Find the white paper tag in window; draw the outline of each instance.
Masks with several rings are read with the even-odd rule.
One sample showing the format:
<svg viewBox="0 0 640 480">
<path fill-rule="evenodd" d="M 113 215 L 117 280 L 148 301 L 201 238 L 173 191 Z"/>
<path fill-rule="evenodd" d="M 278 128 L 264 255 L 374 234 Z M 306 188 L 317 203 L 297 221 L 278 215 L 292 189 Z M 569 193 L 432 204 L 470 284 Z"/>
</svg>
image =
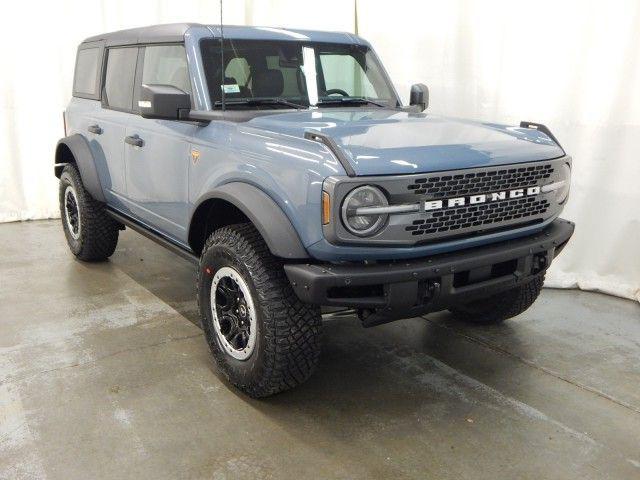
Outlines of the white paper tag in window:
<svg viewBox="0 0 640 480">
<path fill-rule="evenodd" d="M 226 85 L 222 85 L 221 87 L 223 90 L 225 94 L 236 93 L 240 93 L 240 89 L 239 85 L 235 84 L 230 84 Z"/>
</svg>

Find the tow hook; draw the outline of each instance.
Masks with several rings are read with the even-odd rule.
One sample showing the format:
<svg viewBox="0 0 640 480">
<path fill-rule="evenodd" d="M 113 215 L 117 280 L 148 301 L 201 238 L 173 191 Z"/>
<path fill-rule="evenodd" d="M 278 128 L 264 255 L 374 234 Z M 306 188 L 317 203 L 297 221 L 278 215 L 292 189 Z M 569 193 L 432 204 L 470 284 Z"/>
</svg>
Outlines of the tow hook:
<svg viewBox="0 0 640 480">
<path fill-rule="evenodd" d="M 546 269 L 548 264 L 547 257 L 546 253 L 538 253 L 533 257 L 531 274 L 536 274 Z"/>
</svg>

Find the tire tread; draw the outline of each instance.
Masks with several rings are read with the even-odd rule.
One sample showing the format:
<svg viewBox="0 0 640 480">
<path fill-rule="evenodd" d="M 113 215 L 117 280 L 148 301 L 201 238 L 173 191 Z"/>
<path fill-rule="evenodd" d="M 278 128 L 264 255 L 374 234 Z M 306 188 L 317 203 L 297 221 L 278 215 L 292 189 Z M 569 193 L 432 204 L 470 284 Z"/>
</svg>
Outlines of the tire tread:
<svg viewBox="0 0 640 480">
<path fill-rule="evenodd" d="M 319 361 L 320 353 L 321 320 L 318 307 L 303 303 L 295 294 L 284 272 L 282 262 L 279 258 L 273 256 L 259 233 L 252 224 L 245 223 L 227 226 L 216 230 L 207 240 L 203 249 L 203 259 L 207 251 L 218 246 L 224 246 L 232 250 L 242 263 L 247 266 L 259 297 L 258 299 L 263 319 L 265 356 L 258 382 L 248 385 L 240 385 L 235 382 L 216 349 L 212 348 L 218 364 L 225 375 L 229 380 L 252 397 L 264 397 L 290 389 L 304 382 L 313 374 Z M 201 286 L 206 267 L 201 263 L 197 277 L 197 287 Z M 204 318 L 200 296 L 198 295 L 198 306 Z"/>
<path fill-rule="evenodd" d="M 61 176 L 61 180 L 66 175 L 70 178 L 76 191 L 79 203 L 81 223 L 81 237 L 78 245 L 73 245 L 69 234 L 66 229 L 64 203 L 64 197 L 65 183 L 61 181 L 60 189 L 60 209 L 64 229 L 72 251 L 77 258 L 84 261 L 104 261 L 114 253 L 118 240 L 120 224 L 106 213 L 105 205 L 95 200 L 85 189 L 79 172 L 75 165 L 69 164 L 64 167 Z"/>
</svg>

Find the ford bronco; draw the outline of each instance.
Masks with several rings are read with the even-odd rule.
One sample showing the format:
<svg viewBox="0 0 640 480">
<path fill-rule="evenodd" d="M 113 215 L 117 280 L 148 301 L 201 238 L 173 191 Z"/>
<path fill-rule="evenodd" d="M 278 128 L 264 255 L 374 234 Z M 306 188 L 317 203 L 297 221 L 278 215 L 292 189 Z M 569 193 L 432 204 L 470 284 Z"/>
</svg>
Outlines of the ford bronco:
<svg viewBox="0 0 640 480">
<path fill-rule="evenodd" d="M 128 226 L 197 264 L 197 297 L 203 330 L 215 361 L 228 380 L 252 397 L 268 396 L 306 381 L 319 361 L 322 306 L 354 308 L 365 327 L 445 309 L 467 322 L 496 323 L 524 312 L 539 295 L 547 268 L 573 235 L 573 223 L 558 218 L 569 196 L 571 160 L 546 126 L 525 121 L 516 127 L 448 118 L 425 113 L 429 89 L 420 83 L 411 88 L 409 105 L 404 106 L 370 43 L 353 34 L 271 28 L 172 24 L 109 33 L 86 39 L 78 47 L 72 98 L 64 113 L 65 135 L 56 146 L 54 172 L 60 181 L 59 200 L 64 234 L 74 256 L 83 261 L 103 261 L 115 252 L 119 231 Z"/>
</svg>

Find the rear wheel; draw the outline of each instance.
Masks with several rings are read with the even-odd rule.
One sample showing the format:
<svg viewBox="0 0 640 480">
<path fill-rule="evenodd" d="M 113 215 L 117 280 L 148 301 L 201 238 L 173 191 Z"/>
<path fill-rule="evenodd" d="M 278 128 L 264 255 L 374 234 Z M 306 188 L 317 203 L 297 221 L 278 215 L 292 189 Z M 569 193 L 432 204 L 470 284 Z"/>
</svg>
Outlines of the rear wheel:
<svg viewBox="0 0 640 480">
<path fill-rule="evenodd" d="M 271 254 L 259 233 L 251 224 L 237 224 L 219 229 L 210 236 L 203 248 L 197 282 L 198 300 L 202 324 L 213 357 L 220 370 L 230 382 L 252 397 L 264 397 L 292 388 L 310 378 L 319 361 L 321 324 L 319 308 L 300 301 L 293 291 L 284 273 L 282 262 Z"/>
<path fill-rule="evenodd" d="M 482 299 L 459 305 L 449 309 L 457 319 L 467 322 L 479 324 L 498 324 L 523 312 L 533 304 L 539 295 L 543 285 L 544 280 L 544 276 L 538 276 L 529 282 L 510 290 Z"/>
<path fill-rule="evenodd" d="M 98 261 L 107 259 L 115 250 L 117 244 L 120 224 L 106 213 L 104 205 L 91 197 L 84 187 L 79 172 L 73 164 L 65 166 L 60 177 L 59 197 L 60 211 L 63 228 L 70 249 L 77 258 L 86 261 Z"/>
</svg>

